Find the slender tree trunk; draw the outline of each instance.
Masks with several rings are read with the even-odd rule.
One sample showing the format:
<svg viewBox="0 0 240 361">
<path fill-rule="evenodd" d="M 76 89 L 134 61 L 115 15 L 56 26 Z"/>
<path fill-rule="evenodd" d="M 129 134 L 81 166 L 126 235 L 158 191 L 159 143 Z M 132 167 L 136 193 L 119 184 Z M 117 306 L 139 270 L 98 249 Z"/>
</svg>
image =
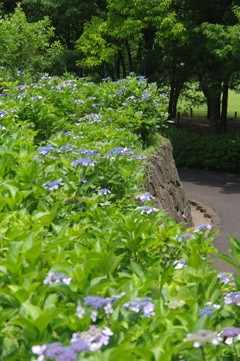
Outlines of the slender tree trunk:
<svg viewBox="0 0 240 361">
<path fill-rule="evenodd" d="M 211 133 L 212 135 L 221 133 L 222 131 L 222 126 L 220 114 L 221 99 L 221 95 L 220 93 L 217 95 L 212 99 L 212 107 L 211 105 L 212 112 L 211 129 Z"/>
<path fill-rule="evenodd" d="M 123 56 L 121 51 L 119 51 L 119 56 L 122 66 L 123 78 L 126 78 L 126 68 Z"/>
<path fill-rule="evenodd" d="M 170 87 L 170 91 L 169 104 L 168 109 L 169 117 L 167 118 L 172 119 L 174 118 L 174 113 L 173 109 L 175 94 L 175 83 L 176 67 L 173 67 L 172 70 L 171 74 Z"/>
<path fill-rule="evenodd" d="M 132 56 L 130 47 L 128 41 L 126 43 L 126 47 L 128 56 L 128 60 L 129 66 L 130 71 L 133 71 L 133 67 Z"/>
<path fill-rule="evenodd" d="M 222 104 L 221 120 L 222 124 L 222 129 L 225 134 L 226 132 L 227 120 L 227 116 L 228 98 L 228 92 L 229 86 L 227 81 L 224 81 L 223 86 Z"/>
</svg>

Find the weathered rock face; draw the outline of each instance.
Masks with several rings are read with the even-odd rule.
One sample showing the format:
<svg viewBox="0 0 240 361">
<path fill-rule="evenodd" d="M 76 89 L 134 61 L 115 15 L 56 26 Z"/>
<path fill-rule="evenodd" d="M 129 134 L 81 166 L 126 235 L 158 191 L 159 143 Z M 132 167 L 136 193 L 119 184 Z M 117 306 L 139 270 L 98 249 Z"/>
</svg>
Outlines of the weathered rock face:
<svg viewBox="0 0 240 361">
<path fill-rule="evenodd" d="M 172 147 L 171 143 L 168 139 L 164 139 L 164 141 L 160 148 L 153 156 L 149 157 L 146 167 L 146 171 L 147 179 L 144 188 L 156 198 L 153 202 L 157 208 L 165 210 L 176 223 L 183 222 L 187 223 L 188 227 L 192 227 L 193 225 L 190 208 L 182 185 L 181 184 L 172 154 Z"/>
</svg>

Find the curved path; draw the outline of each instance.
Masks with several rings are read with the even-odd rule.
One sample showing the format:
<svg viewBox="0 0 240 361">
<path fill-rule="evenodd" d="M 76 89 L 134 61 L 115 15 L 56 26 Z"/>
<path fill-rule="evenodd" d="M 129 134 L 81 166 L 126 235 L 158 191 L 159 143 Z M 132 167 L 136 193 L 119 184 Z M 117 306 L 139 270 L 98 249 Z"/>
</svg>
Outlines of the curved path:
<svg viewBox="0 0 240 361">
<path fill-rule="evenodd" d="M 186 194 L 188 198 L 196 200 L 212 208 L 221 218 L 221 223 L 220 232 L 214 245 L 219 251 L 219 253 L 228 254 L 229 245 L 228 244 L 229 239 L 227 235 L 231 235 L 240 240 L 240 175 L 230 175 L 218 173 L 214 173 L 195 170 L 178 169 L 179 177 L 183 185 Z M 218 271 L 233 272 L 237 273 L 237 270 L 218 258 L 214 263 L 217 263 L 217 267 Z M 205 223 L 209 223 L 207 219 Z"/>
</svg>

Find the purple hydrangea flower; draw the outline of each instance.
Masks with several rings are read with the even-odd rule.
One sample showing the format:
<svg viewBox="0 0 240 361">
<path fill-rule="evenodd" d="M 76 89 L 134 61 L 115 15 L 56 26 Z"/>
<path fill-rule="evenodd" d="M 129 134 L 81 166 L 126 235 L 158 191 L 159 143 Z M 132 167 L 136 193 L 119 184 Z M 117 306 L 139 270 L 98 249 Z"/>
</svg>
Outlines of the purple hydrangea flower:
<svg viewBox="0 0 240 361">
<path fill-rule="evenodd" d="M 224 272 L 220 273 L 217 274 L 217 278 L 218 278 L 225 284 L 226 284 L 230 282 L 234 282 L 235 280 L 232 274 Z"/>
<path fill-rule="evenodd" d="M 46 285 L 50 285 L 54 282 L 59 283 L 57 282 L 61 282 L 60 281 L 66 284 L 69 284 L 72 278 L 62 273 L 58 272 L 50 272 L 47 277 L 43 282 Z"/>
<path fill-rule="evenodd" d="M 123 307 L 127 308 L 131 311 L 137 313 L 141 312 L 144 318 L 145 317 L 151 317 L 155 315 L 154 308 L 154 304 L 151 302 L 149 301 L 153 300 L 149 297 L 145 297 L 141 298 L 138 297 L 131 300 L 124 304 L 123 303 Z"/>
<path fill-rule="evenodd" d="M 97 192 L 99 195 L 106 195 L 111 193 L 112 192 L 108 189 L 105 188 L 100 190 Z"/>
<path fill-rule="evenodd" d="M 159 209 L 157 208 L 146 206 L 141 206 L 139 207 L 138 207 L 134 210 L 142 210 L 141 213 L 141 215 L 145 213 L 150 214 L 154 212 L 159 211 Z"/>
<path fill-rule="evenodd" d="M 9 112 L 2 110 L 0 110 L 0 118 L 7 114 Z"/>
<path fill-rule="evenodd" d="M 65 185 L 63 184 L 65 183 L 61 182 L 61 179 L 60 179 L 46 183 L 43 184 L 43 187 L 46 189 L 52 190 L 57 189 L 61 186 Z"/>
<path fill-rule="evenodd" d="M 87 183 L 87 179 L 86 178 L 82 178 L 81 182 L 83 183 Z"/>
<path fill-rule="evenodd" d="M 215 310 L 215 309 L 216 308 L 207 306 L 205 307 L 204 308 L 199 310 L 199 316 L 201 317 L 206 315 L 209 316 L 213 314 Z"/>
<path fill-rule="evenodd" d="M 152 96 L 148 93 L 146 92 L 142 95 L 142 99 L 147 99 Z"/>
<path fill-rule="evenodd" d="M 199 231 L 208 229 L 211 230 L 212 229 L 212 225 L 208 224 L 202 226 L 198 226 L 194 231 L 195 232 L 199 232 Z"/>
<path fill-rule="evenodd" d="M 86 149 L 76 149 L 78 150 L 74 150 L 73 153 L 76 153 L 85 154 L 89 151 Z"/>
<path fill-rule="evenodd" d="M 142 193 L 140 194 L 134 195 L 134 198 L 137 199 L 141 200 L 142 202 L 149 201 L 153 199 L 154 199 L 156 198 L 149 193 Z"/>
<path fill-rule="evenodd" d="M 240 291 L 236 292 L 232 292 L 226 295 L 226 297 L 224 297 L 225 301 L 226 304 L 230 304 L 234 303 L 239 306 L 240 306 Z"/>
<path fill-rule="evenodd" d="M 90 306 L 97 309 L 99 308 L 103 308 L 105 306 L 109 304 L 112 304 L 116 299 L 116 297 L 113 297 L 103 298 L 99 296 L 88 296 L 84 298 L 84 302 L 86 306 Z"/>
<path fill-rule="evenodd" d="M 44 155 L 52 151 L 53 151 L 53 147 L 50 145 L 45 146 L 47 147 L 39 147 L 38 150 L 40 154 Z"/>
<path fill-rule="evenodd" d="M 195 237 L 189 233 L 187 233 L 182 235 L 178 235 L 174 238 L 180 241 L 182 241 L 184 239 L 190 238 L 190 237 L 194 239 L 195 239 Z"/>
<path fill-rule="evenodd" d="M 138 159 L 144 159 L 147 157 L 143 155 L 132 155 L 131 158 Z"/>
<path fill-rule="evenodd" d="M 79 339 L 71 343 L 71 348 L 73 351 L 78 353 L 83 352 L 87 350 L 88 350 L 89 346 L 89 343 L 82 339 Z"/>
<path fill-rule="evenodd" d="M 177 269 L 181 269 L 186 265 L 186 261 L 185 259 L 182 259 L 174 261 L 174 265 L 175 267 L 173 268 Z"/>
<path fill-rule="evenodd" d="M 47 346 L 46 351 L 45 353 L 46 357 L 51 359 L 55 358 L 62 353 L 62 351 L 63 347 L 61 343 L 51 343 L 46 345 Z"/>
<path fill-rule="evenodd" d="M 120 148 L 114 148 L 108 151 L 107 153 L 110 154 L 130 154 L 132 152 L 132 148 L 122 147 L 118 147 Z"/>
<path fill-rule="evenodd" d="M 238 328 L 231 326 L 233 327 L 229 327 L 225 328 L 221 331 L 221 335 L 225 336 L 226 337 L 232 337 L 239 336 L 240 334 L 240 328 Z"/>
<path fill-rule="evenodd" d="M 94 325 L 91 325 L 88 331 L 75 333 L 72 335 L 71 344 L 71 345 L 76 342 L 80 339 L 85 341 L 89 346 L 89 350 L 91 351 L 95 351 L 99 349 L 102 345 L 107 345 L 109 341 L 110 336 L 114 335 L 113 334 L 111 330 L 107 327 L 105 327 L 101 329 Z"/>
<path fill-rule="evenodd" d="M 74 99 L 74 102 L 77 104 L 83 104 L 86 102 L 80 99 Z"/>
<path fill-rule="evenodd" d="M 85 166 L 94 166 L 94 164 L 95 162 L 87 158 L 81 158 L 83 159 L 78 159 L 72 162 L 71 163 L 72 166 L 82 165 Z"/>
<path fill-rule="evenodd" d="M 32 97 L 31 96 L 31 100 L 40 100 L 45 99 L 45 98 L 39 95 L 38 96 Z"/>
<path fill-rule="evenodd" d="M 63 134 L 69 136 L 73 134 L 73 132 L 69 131 L 67 132 L 66 132 Z"/>
</svg>

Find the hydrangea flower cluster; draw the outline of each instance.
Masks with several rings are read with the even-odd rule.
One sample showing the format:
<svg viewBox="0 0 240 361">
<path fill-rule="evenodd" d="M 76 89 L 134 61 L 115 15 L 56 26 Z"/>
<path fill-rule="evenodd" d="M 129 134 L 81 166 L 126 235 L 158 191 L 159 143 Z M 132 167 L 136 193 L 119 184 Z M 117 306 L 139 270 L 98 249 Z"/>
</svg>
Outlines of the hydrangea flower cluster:
<svg viewBox="0 0 240 361">
<path fill-rule="evenodd" d="M 173 268 L 177 269 L 181 269 L 186 265 L 186 261 L 185 259 L 182 259 L 174 261 L 174 263 L 173 263 L 175 267 Z"/>
<path fill-rule="evenodd" d="M 129 310 L 134 312 L 137 313 L 141 312 L 143 317 L 150 317 L 155 316 L 154 308 L 154 304 L 151 302 L 149 302 L 153 299 L 149 297 L 145 297 L 141 298 L 138 297 L 131 300 L 124 304 L 123 303 L 123 307 L 128 308 Z"/>
<path fill-rule="evenodd" d="M 109 189 L 105 188 L 100 190 L 97 192 L 99 195 L 106 195 L 111 193 L 111 191 Z"/>
<path fill-rule="evenodd" d="M 218 309 L 222 306 L 215 304 L 210 303 L 212 302 L 208 302 L 203 305 L 206 306 L 202 309 L 200 309 L 199 314 L 200 317 L 207 315 L 208 316 L 212 315 L 216 309 Z"/>
<path fill-rule="evenodd" d="M 224 297 L 226 305 L 227 304 L 231 304 L 235 303 L 238 306 L 240 306 L 240 291 L 236 292 L 232 292 L 226 295 L 226 297 Z"/>
<path fill-rule="evenodd" d="M 52 190 L 57 189 L 61 186 L 65 185 L 63 184 L 65 183 L 61 182 L 61 179 L 60 179 L 46 183 L 43 184 L 43 187 L 46 189 Z"/>
<path fill-rule="evenodd" d="M 228 338 L 225 341 L 225 343 L 229 345 L 233 343 L 234 337 L 237 336 L 237 340 L 240 340 L 240 328 L 232 327 L 226 327 L 228 328 L 224 328 L 220 333 L 219 336 L 221 336 L 221 335 Z"/>
<path fill-rule="evenodd" d="M 38 150 L 40 154 L 44 155 L 52 151 L 53 151 L 53 147 L 50 145 L 48 145 L 44 147 L 39 147 Z"/>
<path fill-rule="evenodd" d="M 50 272 L 47 277 L 43 282 L 46 285 L 50 285 L 54 282 L 59 283 L 60 281 L 66 284 L 69 284 L 71 281 L 71 277 L 68 276 L 62 273 L 58 272 Z"/>
<path fill-rule="evenodd" d="M 223 273 L 219 273 L 217 274 L 217 278 L 219 278 L 224 284 L 228 284 L 230 282 L 235 282 L 235 280 L 232 274 L 231 273 L 221 272 Z"/>
<path fill-rule="evenodd" d="M 195 237 L 189 233 L 187 233 L 182 235 L 178 235 L 174 238 L 176 239 L 180 241 L 180 242 L 184 240 L 182 239 L 185 239 L 190 238 L 190 237 L 194 239 Z"/>
<path fill-rule="evenodd" d="M 136 210 L 141 210 L 141 215 L 145 213 L 150 214 L 154 212 L 159 211 L 159 209 L 157 208 L 146 206 L 139 206 L 141 207 L 136 207 L 135 211 Z"/>
<path fill-rule="evenodd" d="M 208 230 L 206 229 L 211 230 L 212 229 L 212 225 L 208 224 L 200 226 L 199 226 L 193 231 L 195 232 L 199 232 L 203 230 Z"/>
<path fill-rule="evenodd" d="M 193 347 L 197 348 L 201 346 L 206 342 L 208 343 L 212 343 L 214 345 L 218 345 L 221 340 L 222 342 L 222 338 L 218 335 L 218 333 L 214 331 L 204 330 L 200 330 L 195 334 L 188 334 L 185 340 L 186 341 L 194 341 Z"/>
<path fill-rule="evenodd" d="M 106 314 L 112 314 L 114 311 L 112 307 L 113 302 L 118 298 L 122 297 L 125 294 L 120 294 L 122 295 L 104 298 L 103 298 L 99 296 L 88 296 L 84 298 L 84 302 L 85 306 L 89 306 L 95 309 L 95 310 L 91 312 L 90 316 L 93 322 L 95 322 L 97 318 L 98 312 L 97 310 L 101 308 L 105 311 Z M 78 302 L 77 311 L 78 318 L 82 318 L 85 313 L 85 309 L 82 307 L 80 302 Z"/>
<path fill-rule="evenodd" d="M 143 202 L 153 200 L 151 199 L 155 199 L 156 198 L 149 193 L 142 193 L 140 194 L 134 195 L 134 198 L 137 199 L 138 199 Z"/>
<path fill-rule="evenodd" d="M 86 158 L 81 158 L 83 159 L 76 159 L 75 161 L 71 162 L 71 165 L 74 166 L 80 165 L 87 166 L 94 166 L 94 164 L 95 162 L 90 159 Z"/>
<path fill-rule="evenodd" d="M 70 346 L 64 347 L 61 342 L 50 343 L 42 345 L 36 345 L 32 347 L 32 352 L 40 357 L 38 357 L 37 361 L 44 361 L 45 358 L 50 359 L 54 359 L 57 361 L 74 361 L 78 359 L 79 353 L 89 350 L 94 351 L 98 350 L 102 345 L 108 345 L 109 339 L 113 334 L 111 330 L 107 326 L 101 329 L 93 325 L 90 326 L 88 331 L 76 333 L 73 334 L 70 342 Z"/>
</svg>

